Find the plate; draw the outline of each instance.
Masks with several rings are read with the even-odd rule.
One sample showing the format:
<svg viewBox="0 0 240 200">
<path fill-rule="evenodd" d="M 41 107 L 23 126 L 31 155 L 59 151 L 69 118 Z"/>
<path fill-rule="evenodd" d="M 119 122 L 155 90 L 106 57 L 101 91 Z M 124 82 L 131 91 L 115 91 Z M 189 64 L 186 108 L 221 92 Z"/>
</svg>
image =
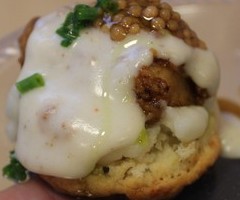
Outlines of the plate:
<svg viewBox="0 0 240 200">
<path fill-rule="evenodd" d="M 191 4 L 178 5 L 175 9 L 181 13 L 183 17 L 198 34 L 208 45 L 208 46 L 216 55 L 218 57 L 221 69 L 221 83 L 219 92 L 219 96 L 230 99 L 240 105 L 240 36 L 240 23 L 238 22 L 240 18 L 240 3 L 236 1 L 228 1 L 220 3 L 217 1 L 211 3 Z M 240 194 L 239 190 L 240 186 L 240 160 L 232 160 L 220 158 L 214 166 L 198 181 L 184 190 L 175 200 L 191 199 L 198 200 L 231 200 L 240 199 Z M 8 91 L 16 78 L 20 68 L 17 61 L 18 53 L 16 40 L 20 32 L 17 32 L 0 41 L 0 107 L 1 111 L 5 111 L 5 104 Z M 8 141 L 4 133 L 5 131 L 6 118 L 4 112 L 0 112 L 0 167 L 1 169 L 8 161 L 8 152 L 12 147 Z M 1 190 L 7 187 L 12 183 L 0 177 L 0 190 Z"/>
</svg>

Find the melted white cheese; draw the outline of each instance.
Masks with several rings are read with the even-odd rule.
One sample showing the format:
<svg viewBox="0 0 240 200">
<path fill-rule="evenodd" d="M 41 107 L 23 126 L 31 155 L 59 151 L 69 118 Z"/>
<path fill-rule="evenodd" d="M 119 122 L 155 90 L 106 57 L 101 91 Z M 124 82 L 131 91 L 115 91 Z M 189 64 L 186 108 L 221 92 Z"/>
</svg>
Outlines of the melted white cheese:
<svg viewBox="0 0 240 200">
<path fill-rule="evenodd" d="M 240 118 L 232 113 L 222 112 L 221 117 L 220 130 L 220 134 L 222 145 L 222 155 L 223 157 L 232 158 L 240 158 Z"/>
<path fill-rule="evenodd" d="M 169 128 L 180 141 L 185 142 L 189 142 L 199 138 L 204 134 L 207 128 L 209 119 L 208 113 L 204 107 L 196 106 L 188 106 L 184 107 L 166 107 L 163 118 L 162 123 L 163 124 Z"/>
<path fill-rule="evenodd" d="M 207 88 L 211 96 L 217 95 L 216 94 L 219 84 L 220 78 L 220 71 L 218 65 L 214 56 L 211 52 L 204 51 L 199 49 L 195 49 L 193 52 L 191 57 L 186 64 L 185 69 L 187 73 L 194 81 L 199 87 L 203 88 Z"/>
<path fill-rule="evenodd" d="M 196 50 L 188 46 L 181 40 L 170 35 L 162 37 L 156 37 L 150 33 L 143 31 L 137 35 L 131 36 L 121 42 L 115 42 L 110 39 L 109 35 L 97 29 L 91 28 L 82 31 L 80 36 L 70 48 L 60 47 L 61 39 L 55 32 L 65 19 L 66 13 L 70 10 L 60 11 L 42 18 L 38 21 L 28 41 L 24 66 L 18 79 L 21 80 L 37 72 L 43 74 L 47 86 L 32 91 L 20 97 L 15 88 L 10 91 L 8 111 L 10 120 L 9 133 L 16 142 L 16 155 L 23 165 L 31 171 L 42 174 L 68 178 L 80 178 L 89 174 L 93 169 L 98 161 L 112 152 L 134 145 L 145 123 L 145 118 L 144 114 L 135 100 L 135 95 L 133 91 L 133 79 L 137 74 L 140 67 L 152 64 L 153 56 L 151 49 L 156 49 L 158 57 L 168 59 L 176 65 L 187 63 L 188 67 L 197 64 L 196 74 L 206 74 L 200 78 L 193 72 L 189 73 L 195 82 L 215 93 L 218 76 L 217 64 L 209 51 Z M 198 127 L 196 132 L 194 128 L 189 129 L 195 133 L 200 133 L 196 136 L 182 135 L 182 130 L 174 129 L 176 135 L 184 141 L 188 141 L 197 138 L 205 127 L 206 113 L 199 108 L 199 111 L 190 111 L 190 115 L 197 120 L 203 120 L 202 125 Z M 193 56 L 198 58 L 196 61 Z M 213 82 L 208 81 L 212 78 Z"/>
</svg>

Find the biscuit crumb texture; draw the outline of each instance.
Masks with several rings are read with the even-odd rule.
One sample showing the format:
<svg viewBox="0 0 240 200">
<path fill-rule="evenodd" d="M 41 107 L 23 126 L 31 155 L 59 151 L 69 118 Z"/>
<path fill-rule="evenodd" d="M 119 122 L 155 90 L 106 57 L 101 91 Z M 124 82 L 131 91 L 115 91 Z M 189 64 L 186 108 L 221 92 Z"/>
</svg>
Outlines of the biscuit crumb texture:
<svg viewBox="0 0 240 200">
<path fill-rule="evenodd" d="M 113 195 L 124 195 L 128 198 L 133 200 L 156 199 L 168 199 L 173 197 L 179 193 L 184 187 L 192 183 L 200 177 L 215 161 L 219 154 L 220 146 L 219 139 L 217 134 L 208 132 L 204 137 L 190 143 L 186 144 L 178 142 L 175 138 L 168 134 L 158 134 L 157 142 L 151 150 L 151 151 L 141 158 L 135 159 L 124 158 L 121 160 L 114 162 L 107 166 L 97 166 L 93 172 L 85 178 L 72 180 L 46 176 L 41 176 L 42 179 L 52 186 L 55 190 L 68 195 L 80 197 L 109 197 Z"/>
</svg>

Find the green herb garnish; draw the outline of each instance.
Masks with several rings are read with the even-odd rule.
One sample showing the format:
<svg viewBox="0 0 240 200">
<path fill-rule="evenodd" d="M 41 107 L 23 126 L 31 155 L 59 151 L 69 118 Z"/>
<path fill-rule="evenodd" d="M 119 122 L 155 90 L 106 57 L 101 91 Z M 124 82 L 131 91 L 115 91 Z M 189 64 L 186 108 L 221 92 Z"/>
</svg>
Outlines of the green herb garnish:
<svg viewBox="0 0 240 200">
<path fill-rule="evenodd" d="M 60 28 L 56 30 L 56 33 L 62 37 L 63 39 L 61 43 L 62 47 L 67 47 L 71 45 L 75 39 L 76 40 L 79 36 L 81 31 L 87 27 L 91 26 L 96 19 L 100 16 L 102 11 L 106 13 L 113 13 L 117 12 L 118 8 L 118 3 L 114 0 L 98 0 L 95 6 L 91 7 L 87 5 L 81 4 L 76 5 L 73 11 L 68 14 L 63 24 Z"/>
<path fill-rule="evenodd" d="M 25 79 L 16 83 L 16 86 L 18 90 L 21 94 L 23 94 L 27 92 L 36 88 L 44 86 L 45 84 L 43 77 L 41 74 L 36 73 L 32 75 L 33 76 L 28 77 Z"/>
<path fill-rule="evenodd" d="M 145 145 L 148 144 L 149 140 L 149 136 L 147 131 L 145 127 L 140 133 L 140 134 L 137 140 L 137 143 L 141 145 Z"/>
<path fill-rule="evenodd" d="M 77 5 L 74 10 L 74 12 L 75 16 L 78 21 L 83 21 L 87 20 L 91 21 L 95 20 L 98 16 L 99 15 L 99 11 L 98 8 L 94 7 L 92 7 L 85 5 Z"/>
<path fill-rule="evenodd" d="M 116 13 L 118 10 L 118 3 L 114 0 L 98 0 L 96 6 L 97 7 L 98 7 L 102 8 L 104 12 L 111 13 Z"/>
<path fill-rule="evenodd" d="M 11 152 L 10 153 L 10 164 L 9 164 L 3 168 L 3 176 L 7 177 L 7 178 L 17 182 L 22 182 L 26 180 L 28 176 L 28 172 L 16 158 L 15 156 L 15 152 L 13 151 Z"/>
<path fill-rule="evenodd" d="M 71 45 L 73 41 L 79 37 L 80 31 L 88 26 L 88 24 L 95 20 L 97 18 L 98 14 L 97 12 L 98 12 L 96 8 L 92 8 L 86 5 L 77 5 L 74 10 L 74 12 L 70 12 L 67 16 L 63 26 L 58 29 L 57 29 L 56 33 L 62 37 L 63 39 L 61 43 L 61 44 L 63 47 L 67 47 Z"/>
</svg>

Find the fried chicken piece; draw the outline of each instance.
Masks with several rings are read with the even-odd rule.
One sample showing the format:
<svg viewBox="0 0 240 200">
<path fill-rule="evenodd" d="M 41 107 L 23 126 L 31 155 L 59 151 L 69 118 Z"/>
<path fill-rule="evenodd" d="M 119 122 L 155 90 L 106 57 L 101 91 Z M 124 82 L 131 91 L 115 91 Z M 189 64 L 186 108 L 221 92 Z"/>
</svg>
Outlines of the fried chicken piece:
<svg viewBox="0 0 240 200">
<path fill-rule="evenodd" d="M 173 107 L 193 105 L 197 104 L 201 104 L 202 100 L 206 96 L 201 97 L 200 94 L 201 93 L 205 94 L 197 87 L 194 84 L 189 78 L 185 77 L 183 71 L 182 73 L 181 67 L 177 67 L 167 60 L 159 59 L 155 60 L 153 64 L 149 66 L 145 66 L 140 70 L 138 75 L 135 79 L 135 90 L 137 101 L 143 110 L 146 115 L 147 119 L 147 124 L 150 125 L 158 121 L 160 118 L 164 105 L 172 106 Z"/>
</svg>

